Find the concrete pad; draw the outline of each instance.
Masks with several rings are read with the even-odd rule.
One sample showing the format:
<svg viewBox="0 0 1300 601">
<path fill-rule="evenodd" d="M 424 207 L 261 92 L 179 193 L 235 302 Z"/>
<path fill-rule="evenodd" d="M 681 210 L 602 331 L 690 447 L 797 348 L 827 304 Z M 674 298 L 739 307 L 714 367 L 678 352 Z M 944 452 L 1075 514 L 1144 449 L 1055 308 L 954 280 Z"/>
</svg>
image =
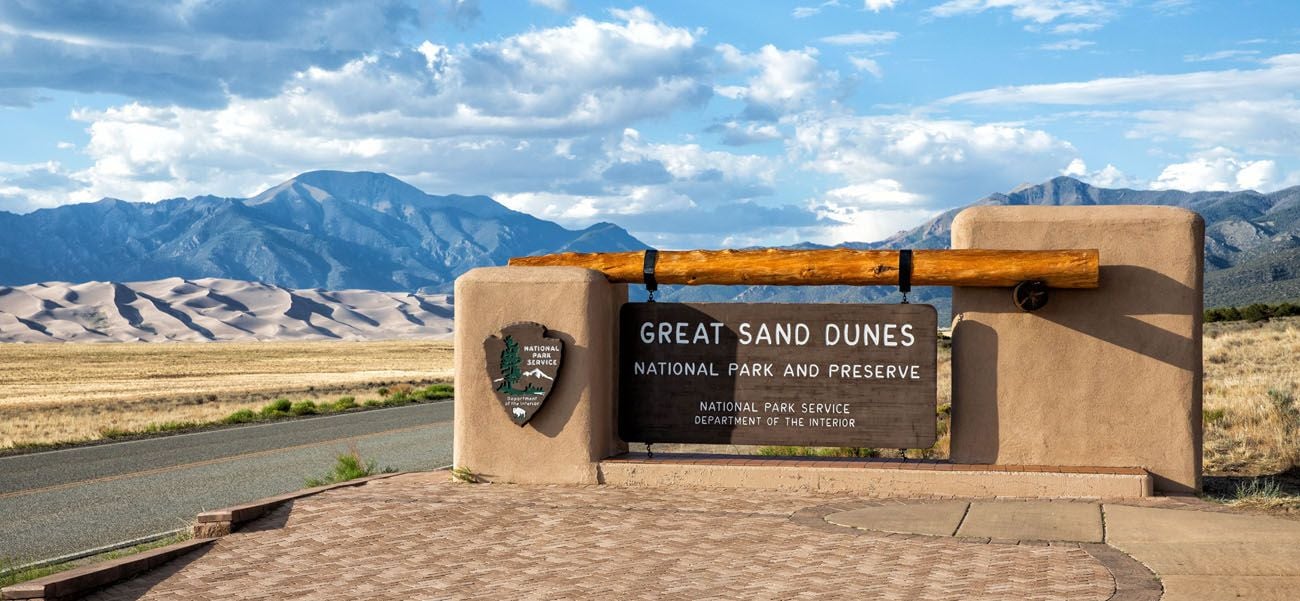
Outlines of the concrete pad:
<svg viewBox="0 0 1300 601">
<path fill-rule="evenodd" d="M 964 501 L 944 501 L 942 502 L 872 507 L 826 515 L 825 520 L 838 525 L 885 532 L 939 536 L 952 536 L 960 524 L 969 504 Z"/>
<path fill-rule="evenodd" d="M 1162 579 L 1182 577 L 1201 579 L 1180 581 L 1187 598 L 1254 598 L 1267 599 L 1296 598 L 1296 587 L 1284 589 L 1290 597 L 1265 595 L 1273 581 L 1266 577 L 1300 578 L 1300 522 L 1255 515 L 1133 507 L 1107 504 L 1104 508 L 1108 543 L 1135 558 L 1160 575 Z M 1218 583 L 1203 592 L 1196 586 L 1204 580 Z M 1232 597 L 1236 590 L 1246 591 L 1245 597 Z"/>
<path fill-rule="evenodd" d="M 599 463 L 601 483 L 613 486 L 635 486 L 673 488 L 733 488 L 798 492 L 845 493 L 873 497 L 895 497 L 917 495 L 965 497 L 1094 498 L 1133 498 L 1151 496 L 1153 478 L 1148 474 L 1082 473 L 1002 470 L 991 471 L 940 469 L 934 464 L 861 465 L 850 462 L 841 463 L 831 462 L 823 467 L 811 467 L 808 462 L 752 462 L 744 466 L 670 461 L 637 462 L 612 458 Z M 500 413 L 499 405 L 493 409 Z"/>
<path fill-rule="evenodd" d="M 1095 503 L 1032 501 L 1023 502 L 1003 501 L 974 502 L 965 518 L 956 536 L 1001 539 L 1071 541 L 1080 542 L 1102 542 L 1103 536 L 1100 505 Z"/>
<path fill-rule="evenodd" d="M 1108 543 L 1115 544 L 1148 542 L 1155 543 L 1172 543 L 1277 542 L 1300 546 L 1300 522 L 1264 516 L 1136 507 L 1106 504 L 1104 510 Z"/>
<path fill-rule="evenodd" d="M 1261 542 L 1250 543 L 1245 542 L 1163 543 L 1111 543 L 1117 548 L 1138 560 L 1163 577 L 1168 575 L 1271 576 L 1300 576 L 1300 543 Z M 1300 591 L 1294 591 L 1296 598 L 1300 598 Z"/>
<path fill-rule="evenodd" d="M 1300 590 L 1300 577 L 1258 576 L 1170 576 L 1162 578 L 1165 594 L 1161 597 L 1161 601 L 1204 601 L 1237 600 L 1247 599 L 1257 601 L 1293 601 Z"/>
</svg>

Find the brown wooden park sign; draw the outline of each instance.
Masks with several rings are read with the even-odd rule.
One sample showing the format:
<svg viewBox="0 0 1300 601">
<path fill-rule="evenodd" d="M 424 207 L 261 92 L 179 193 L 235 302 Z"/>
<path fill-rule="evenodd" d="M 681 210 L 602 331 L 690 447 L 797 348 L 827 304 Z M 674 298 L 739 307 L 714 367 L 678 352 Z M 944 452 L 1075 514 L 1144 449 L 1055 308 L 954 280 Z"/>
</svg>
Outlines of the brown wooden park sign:
<svg viewBox="0 0 1300 601">
<path fill-rule="evenodd" d="M 630 303 L 621 307 L 618 406 L 620 439 L 636 442 L 928 448 L 936 441 L 937 351 L 937 316 L 929 305 Z M 647 283 L 694 285 L 901 285 L 1016 287 L 1012 299 L 1024 311 L 1043 306 L 1048 288 L 1087 289 L 1099 286 L 1099 255 L 1096 249 L 1052 250 L 950 250 L 752 249 L 560 254 L 511 258 L 510 266 L 569 266 L 597 270 L 613 283 Z"/>
<path fill-rule="evenodd" d="M 929 448 L 936 440 L 937 315 L 930 305 L 802 304 L 730 304 L 629 303 L 622 307 L 620 318 L 619 430 L 621 439 L 637 442 Z"/>
</svg>

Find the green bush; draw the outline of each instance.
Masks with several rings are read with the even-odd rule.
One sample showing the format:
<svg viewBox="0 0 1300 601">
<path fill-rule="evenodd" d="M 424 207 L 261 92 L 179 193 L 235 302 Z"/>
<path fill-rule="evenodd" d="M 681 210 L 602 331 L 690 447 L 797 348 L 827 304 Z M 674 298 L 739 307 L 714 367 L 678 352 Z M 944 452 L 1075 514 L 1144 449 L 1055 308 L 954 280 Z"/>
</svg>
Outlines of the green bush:
<svg viewBox="0 0 1300 601">
<path fill-rule="evenodd" d="M 315 403 L 309 400 L 304 400 L 292 404 L 289 412 L 293 415 L 297 416 L 310 415 L 318 414 L 318 409 Z"/>
<path fill-rule="evenodd" d="M 1278 317 L 1300 316 L 1300 305 L 1285 302 L 1273 305 L 1258 303 L 1252 304 L 1243 308 L 1233 307 L 1224 307 L 1208 309 L 1204 313 L 1204 321 L 1208 323 L 1245 320 L 1253 323 Z"/>
<path fill-rule="evenodd" d="M 274 417 L 287 414 L 290 412 L 292 404 L 290 400 L 286 398 L 281 398 L 273 401 L 264 406 L 261 410 L 262 417 Z"/>
<path fill-rule="evenodd" d="M 232 413 L 222 420 L 224 424 L 240 424 L 253 422 L 259 420 L 259 415 L 250 409 L 242 409 Z"/>
<path fill-rule="evenodd" d="M 452 398 L 454 395 L 454 390 L 452 386 L 447 384 L 435 384 L 424 388 L 415 390 L 408 394 L 412 400 L 423 401 L 435 400 Z"/>
<path fill-rule="evenodd" d="M 1273 404 L 1274 408 L 1285 424 L 1289 426 L 1293 424 L 1300 425 L 1300 408 L 1296 407 L 1294 394 L 1286 390 L 1270 389 L 1267 393 Z"/>
<path fill-rule="evenodd" d="M 138 429 L 133 429 L 109 427 L 100 429 L 101 436 L 108 439 L 180 431 L 201 428 L 204 424 L 199 422 L 191 421 L 166 421 L 168 422 L 153 423 Z M 242 422 L 226 422 L 230 423 L 244 423 Z"/>
<path fill-rule="evenodd" d="M 335 411 L 344 411 L 355 408 L 359 406 L 353 396 L 344 396 L 335 401 L 332 405 L 332 409 Z"/>
<path fill-rule="evenodd" d="M 364 402 L 364 407 L 379 407 L 383 406 L 383 402 L 378 399 L 369 399 Z"/>
<path fill-rule="evenodd" d="M 335 464 L 331 472 L 321 478 L 309 478 L 304 481 L 309 488 L 351 480 L 381 473 L 391 473 L 397 471 L 389 466 L 380 471 L 375 461 L 364 461 L 355 446 L 350 446 L 348 452 L 337 456 Z"/>
</svg>

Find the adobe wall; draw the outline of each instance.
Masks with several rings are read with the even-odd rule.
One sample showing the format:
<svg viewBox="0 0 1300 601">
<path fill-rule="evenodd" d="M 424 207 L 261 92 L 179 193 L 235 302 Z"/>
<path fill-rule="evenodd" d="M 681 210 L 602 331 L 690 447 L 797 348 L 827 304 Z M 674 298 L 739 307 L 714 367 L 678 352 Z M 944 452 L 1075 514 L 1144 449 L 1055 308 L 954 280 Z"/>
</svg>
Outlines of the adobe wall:
<svg viewBox="0 0 1300 601">
<path fill-rule="evenodd" d="M 574 267 L 496 267 L 475 269 L 458 278 L 455 285 L 455 363 L 456 383 L 453 454 L 455 466 L 467 468 L 486 480 L 521 483 L 597 484 L 599 460 L 626 451 L 626 446 L 616 439 L 617 310 L 626 300 L 626 286 L 611 285 L 600 272 Z M 496 397 L 486 370 L 485 340 L 509 324 L 523 321 L 540 323 L 565 343 L 557 381 L 540 411 L 524 426 L 514 424 Z"/>
<path fill-rule="evenodd" d="M 952 248 L 1027 250 L 1097 248 L 1101 255 L 1100 289 L 1090 290 L 1051 290 L 1048 306 L 1031 314 L 1019 311 L 1007 289 L 954 288 L 953 390 L 951 455 L 953 462 L 1077 466 L 1143 467 L 1153 474 L 1156 491 L 1187 493 L 1200 490 L 1201 461 L 1203 220 L 1193 212 L 1172 207 L 970 207 L 958 215 L 952 225 Z"/>
<path fill-rule="evenodd" d="M 951 454 L 952 462 L 1040 471 L 1051 466 L 1137 468 L 1149 470 L 1156 491 L 1187 493 L 1200 489 L 1201 435 L 1202 220 L 1194 213 L 1171 207 L 977 207 L 961 212 L 953 223 L 953 248 L 1020 249 L 1098 248 L 1101 262 L 1099 290 L 1052 290 L 1046 308 L 1026 314 L 1013 305 L 1009 288 L 954 288 L 953 394 Z M 617 308 L 627 300 L 626 286 L 610 284 L 600 272 L 570 267 L 496 267 L 476 269 L 457 279 L 455 293 L 456 380 L 454 462 L 489 481 L 558 484 L 601 483 L 601 460 L 627 450 L 617 436 Z M 486 367 L 484 339 L 519 320 L 542 323 L 565 342 L 564 357 L 555 389 L 532 421 L 521 427 L 514 423 L 495 396 Z M 697 481 L 671 469 L 626 465 L 640 478 L 686 487 Z M 1042 489 L 1050 494 L 1081 494 L 1074 480 Z M 777 480 L 747 474 L 748 486 L 780 485 Z M 988 494 L 1010 494 L 1018 490 L 1008 478 L 1006 492 L 989 483 Z M 871 479 L 873 494 L 882 494 L 886 480 Z M 1115 494 L 1102 486 L 1094 494 Z"/>
</svg>

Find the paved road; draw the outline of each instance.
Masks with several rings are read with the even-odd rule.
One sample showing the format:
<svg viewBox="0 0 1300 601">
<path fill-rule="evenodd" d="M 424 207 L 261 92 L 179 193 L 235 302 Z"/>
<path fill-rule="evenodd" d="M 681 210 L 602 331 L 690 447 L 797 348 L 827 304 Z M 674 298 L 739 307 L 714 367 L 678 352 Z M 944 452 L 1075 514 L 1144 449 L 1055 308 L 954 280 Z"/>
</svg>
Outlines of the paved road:
<svg viewBox="0 0 1300 601">
<path fill-rule="evenodd" d="M 196 513 L 302 488 L 307 477 L 324 475 L 334 463 L 334 458 L 354 442 L 364 458 L 376 460 L 380 466 L 408 470 L 430 470 L 451 463 L 452 405 L 451 401 L 345 414 L 0 458 L 0 559 L 21 563 L 53 557 L 186 526 Z"/>
</svg>

